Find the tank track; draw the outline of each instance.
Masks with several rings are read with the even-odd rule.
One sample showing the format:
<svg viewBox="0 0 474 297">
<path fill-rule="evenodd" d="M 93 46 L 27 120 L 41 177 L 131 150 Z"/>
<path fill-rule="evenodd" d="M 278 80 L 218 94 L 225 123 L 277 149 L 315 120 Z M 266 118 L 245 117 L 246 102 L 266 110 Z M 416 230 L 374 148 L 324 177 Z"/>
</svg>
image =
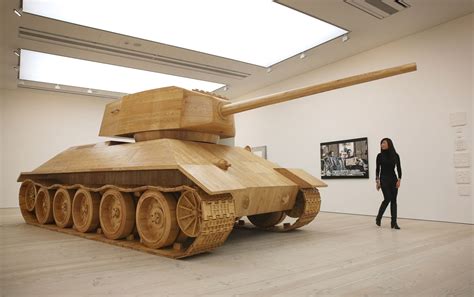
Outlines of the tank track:
<svg viewBox="0 0 474 297">
<path fill-rule="evenodd" d="M 283 224 L 283 229 L 274 226 L 275 231 L 288 231 L 302 227 L 308 224 L 314 220 L 320 210 L 321 202 L 321 198 L 318 189 L 314 188 L 307 189 L 300 189 L 300 192 L 303 197 L 303 210 L 301 214 L 298 218 L 293 224 L 287 225 Z"/>
<path fill-rule="evenodd" d="M 247 225 L 241 220 L 235 225 L 239 228 L 251 229 L 256 228 L 262 229 L 267 231 L 280 232 L 285 232 L 300 228 L 308 224 L 314 220 L 320 210 L 321 203 L 321 199 L 320 194 L 317 188 L 306 188 L 302 189 L 299 189 L 298 195 L 293 209 L 286 211 L 287 214 L 292 217 L 297 218 L 293 223 L 285 223 L 281 225 L 277 225 L 269 227 L 259 227 Z"/>
<path fill-rule="evenodd" d="M 111 185 L 106 185 L 99 187 L 90 187 L 78 184 L 72 185 L 66 185 L 58 184 L 46 185 L 30 180 L 25 180 L 21 186 L 31 182 L 35 187 L 36 192 L 40 187 L 49 190 L 56 190 L 60 189 L 71 190 L 77 190 L 81 189 L 96 193 L 100 193 L 112 189 L 125 193 L 141 193 L 148 190 L 154 190 L 166 193 L 172 192 L 177 193 L 191 192 L 198 197 L 200 205 L 200 232 L 193 238 L 180 236 L 172 246 L 159 249 L 150 248 L 144 245 L 133 236 L 129 237 L 125 240 L 115 240 L 109 239 L 102 235 L 100 231 L 100 226 L 96 233 L 83 233 L 78 231 L 74 228 L 63 228 L 59 227 L 54 224 L 41 224 L 37 221 L 35 213 L 26 209 L 26 200 L 22 195 L 20 190 L 19 202 L 21 211 L 26 223 L 46 229 L 60 232 L 107 243 L 140 251 L 172 258 L 182 258 L 206 252 L 216 248 L 223 244 L 232 230 L 235 222 L 235 209 L 232 194 L 209 195 L 198 189 L 187 186 L 180 186 L 172 188 L 167 188 L 156 186 L 122 187 Z"/>
</svg>

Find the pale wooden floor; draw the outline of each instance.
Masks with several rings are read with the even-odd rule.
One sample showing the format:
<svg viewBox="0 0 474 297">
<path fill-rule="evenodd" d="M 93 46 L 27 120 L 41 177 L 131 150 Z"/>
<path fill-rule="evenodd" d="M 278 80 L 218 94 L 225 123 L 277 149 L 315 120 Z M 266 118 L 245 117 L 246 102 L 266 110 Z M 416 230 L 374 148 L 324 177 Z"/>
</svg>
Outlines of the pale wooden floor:
<svg viewBox="0 0 474 297">
<path fill-rule="evenodd" d="M 468 225 L 406 220 L 400 220 L 401 231 L 390 230 L 388 220 L 384 221 L 382 228 L 376 228 L 373 217 L 325 213 L 321 213 L 313 223 L 300 230 L 284 234 L 271 233 L 252 230 L 234 230 L 226 244 L 211 253 L 182 260 L 173 260 L 113 246 L 47 230 L 24 224 L 17 209 L 4 209 L 0 212 L 1 248 L 0 296 L 106 296 L 183 296 L 187 295 L 242 296 L 474 296 L 474 272 L 473 225 Z"/>
</svg>

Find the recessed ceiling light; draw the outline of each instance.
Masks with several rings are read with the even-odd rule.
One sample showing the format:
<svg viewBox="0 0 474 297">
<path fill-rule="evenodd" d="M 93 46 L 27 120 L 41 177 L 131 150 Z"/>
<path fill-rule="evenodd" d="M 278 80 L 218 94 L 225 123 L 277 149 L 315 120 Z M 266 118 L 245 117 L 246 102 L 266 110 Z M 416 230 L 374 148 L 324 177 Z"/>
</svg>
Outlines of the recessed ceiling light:
<svg viewBox="0 0 474 297">
<path fill-rule="evenodd" d="M 30 13 L 81 25 L 162 43 L 266 67 L 270 66 L 347 33 L 345 30 L 270 0 L 249 1 L 233 0 L 218 1 L 212 0 L 193 1 L 189 0 L 157 1 L 142 0 L 126 1 L 107 0 L 95 1 L 90 5 L 84 5 L 84 0 L 23 0 L 23 11 Z M 104 17 L 106 11 L 112 12 Z"/>
<path fill-rule="evenodd" d="M 77 59 L 25 50 L 22 50 L 20 64 L 20 79 L 49 83 L 71 86 L 126 93 L 133 93 L 145 90 L 169 86 L 176 86 L 188 89 L 199 89 L 207 91 L 213 91 L 224 86 L 224 84 L 182 77 L 159 73 L 112 65 Z"/>
</svg>

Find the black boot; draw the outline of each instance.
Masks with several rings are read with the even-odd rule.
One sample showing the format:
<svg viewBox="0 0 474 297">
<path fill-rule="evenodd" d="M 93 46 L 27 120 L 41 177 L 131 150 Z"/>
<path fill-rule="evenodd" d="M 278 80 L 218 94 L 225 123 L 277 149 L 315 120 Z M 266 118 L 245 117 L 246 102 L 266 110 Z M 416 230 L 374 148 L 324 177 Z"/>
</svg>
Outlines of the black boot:
<svg viewBox="0 0 474 297">
<path fill-rule="evenodd" d="M 376 221 L 375 219 L 376 223 L 376 225 L 379 226 L 381 226 L 381 218 L 376 217 Z"/>
<path fill-rule="evenodd" d="M 392 223 L 391 226 L 392 229 L 399 229 L 397 230 L 401 229 L 398 225 L 397 223 Z"/>
</svg>

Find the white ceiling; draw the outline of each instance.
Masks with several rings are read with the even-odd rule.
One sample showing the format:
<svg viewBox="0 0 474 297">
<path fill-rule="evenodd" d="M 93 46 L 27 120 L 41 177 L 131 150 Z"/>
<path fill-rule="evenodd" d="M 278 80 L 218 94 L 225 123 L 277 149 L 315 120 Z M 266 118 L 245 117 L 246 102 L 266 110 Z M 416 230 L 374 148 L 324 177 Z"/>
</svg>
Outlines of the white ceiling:
<svg viewBox="0 0 474 297">
<path fill-rule="evenodd" d="M 340 37 L 310 50 L 305 53 L 306 57 L 302 59 L 296 56 L 274 65 L 270 73 L 264 68 L 258 66 L 149 41 L 63 22 L 24 13 L 22 17 L 17 17 L 12 10 L 19 7 L 20 0 L 2 0 L 1 36 L 1 59 L 0 88 L 16 88 L 19 84 L 15 67 L 18 63 L 18 58 L 12 53 L 15 49 L 20 48 L 117 65 L 223 83 L 229 86 L 227 91 L 221 90 L 217 92 L 232 99 L 252 91 L 306 72 L 342 59 L 471 13 L 474 11 L 474 0 L 405 0 L 411 7 L 381 20 L 370 15 L 340 0 L 281 0 L 280 3 L 348 30 L 350 39 L 343 43 Z M 47 85 L 35 84 L 39 88 L 48 88 Z"/>
</svg>

